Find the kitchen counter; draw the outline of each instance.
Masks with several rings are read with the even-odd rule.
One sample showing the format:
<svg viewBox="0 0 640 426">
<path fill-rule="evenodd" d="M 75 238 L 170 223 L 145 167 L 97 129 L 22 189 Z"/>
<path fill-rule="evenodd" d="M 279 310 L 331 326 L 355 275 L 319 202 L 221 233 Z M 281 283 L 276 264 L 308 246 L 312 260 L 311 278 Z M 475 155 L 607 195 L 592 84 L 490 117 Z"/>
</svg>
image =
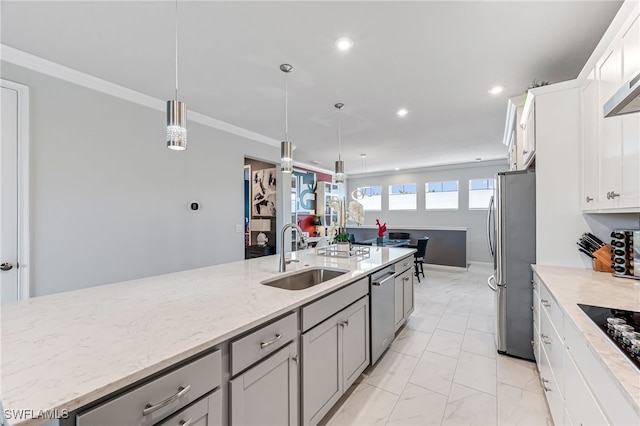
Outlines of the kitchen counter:
<svg viewBox="0 0 640 426">
<path fill-rule="evenodd" d="M 348 273 L 305 290 L 285 290 L 259 284 L 264 280 L 278 275 L 279 255 L 270 256 L 34 298 L 2 306 L 1 367 L 1 396 L 3 410 L 74 410 L 137 381 L 162 370 L 359 279 L 366 275 L 412 254 L 413 249 L 372 247 L 369 258 L 341 258 L 318 256 L 313 249 L 296 252 L 291 256 L 301 261 L 287 266 L 288 273 L 314 266 L 348 269 Z M 38 424 L 43 420 L 26 420 L 19 424 Z"/>
<path fill-rule="evenodd" d="M 589 348 L 619 386 L 623 394 L 627 397 L 640 417 L 640 373 L 615 346 L 584 313 L 577 305 L 578 303 L 640 312 L 640 281 L 614 277 L 610 274 L 583 269 L 534 265 L 533 269 L 542 279 L 565 314 L 575 325 L 587 340 Z"/>
</svg>

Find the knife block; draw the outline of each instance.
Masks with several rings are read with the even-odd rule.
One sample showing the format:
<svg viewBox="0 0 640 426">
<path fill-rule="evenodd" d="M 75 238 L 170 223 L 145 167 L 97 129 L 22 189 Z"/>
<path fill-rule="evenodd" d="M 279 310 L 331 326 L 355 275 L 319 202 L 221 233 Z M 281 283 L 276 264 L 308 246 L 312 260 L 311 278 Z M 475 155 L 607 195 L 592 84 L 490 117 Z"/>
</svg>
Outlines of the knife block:
<svg viewBox="0 0 640 426">
<path fill-rule="evenodd" d="M 593 264 L 593 269 L 596 271 L 613 273 L 612 265 L 611 256 L 611 245 L 605 245 L 591 254 L 596 257 L 592 262 Z"/>
</svg>

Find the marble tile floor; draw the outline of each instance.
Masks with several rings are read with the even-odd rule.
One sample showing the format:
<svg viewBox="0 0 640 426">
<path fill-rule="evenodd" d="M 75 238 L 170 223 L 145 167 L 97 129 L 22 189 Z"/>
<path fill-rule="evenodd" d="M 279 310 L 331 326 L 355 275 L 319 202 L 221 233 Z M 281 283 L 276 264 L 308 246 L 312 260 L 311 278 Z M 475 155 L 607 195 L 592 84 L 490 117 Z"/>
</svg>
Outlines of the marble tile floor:
<svg viewBox="0 0 640 426">
<path fill-rule="evenodd" d="M 351 425 L 552 425 L 534 363 L 497 354 L 494 341 L 495 326 L 494 295 L 487 287 L 486 281 L 491 272 L 490 265 L 472 264 L 467 270 L 424 266 L 426 278 L 415 284 L 415 309 L 407 323 L 398 333 L 389 350 L 374 367 L 368 369 L 321 423 L 328 426 Z"/>
</svg>

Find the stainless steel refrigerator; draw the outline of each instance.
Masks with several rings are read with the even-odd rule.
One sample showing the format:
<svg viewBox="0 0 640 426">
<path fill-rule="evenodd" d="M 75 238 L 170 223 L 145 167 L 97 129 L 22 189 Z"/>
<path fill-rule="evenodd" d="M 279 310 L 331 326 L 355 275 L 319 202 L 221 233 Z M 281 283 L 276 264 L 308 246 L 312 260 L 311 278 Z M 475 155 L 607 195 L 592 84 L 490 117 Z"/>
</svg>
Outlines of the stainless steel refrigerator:
<svg viewBox="0 0 640 426">
<path fill-rule="evenodd" d="M 488 286 L 496 295 L 496 343 L 498 352 L 525 359 L 533 360 L 533 351 L 531 342 L 533 338 L 533 321 L 532 271 L 530 265 L 536 262 L 536 232 L 535 173 L 531 171 L 498 172 L 495 190 L 489 206 L 487 221 L 487 233 L 489 246 L 494 262 L 494 274 L 488 278 Z"/>
</svg>

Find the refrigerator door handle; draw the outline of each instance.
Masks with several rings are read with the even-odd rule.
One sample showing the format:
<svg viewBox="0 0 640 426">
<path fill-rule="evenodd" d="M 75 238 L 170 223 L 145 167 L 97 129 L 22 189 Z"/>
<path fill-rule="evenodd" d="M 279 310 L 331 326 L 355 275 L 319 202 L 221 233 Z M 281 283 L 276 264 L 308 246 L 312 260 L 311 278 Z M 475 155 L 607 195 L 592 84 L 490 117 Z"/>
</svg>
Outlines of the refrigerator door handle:
<svg viewBox="0 0 640 426">
<path fill-rule="evenodd" d="M 491 233 L 492 235 L 491 219 L 493 215 L 494 203 L 494 196 L 492 195 L 489 203 L 487 217 L 487 237 L 488 245 L 492 258 L 496 257 L 495 256 L 495 252 L 494 247 L 492 240 Z M 495 219 L 494 222 L 495 224 Z"/>
<path fill-rule="evenodd" d="M 488 286 L 492 291 L 497 292 L 498 290 L 497 285 L 493 285 L 492 286 L 492 282 L 495 284 L 495 277 L 496 276 L 492 275 L 488 278 L 487 283 Z"/>
</svg>

